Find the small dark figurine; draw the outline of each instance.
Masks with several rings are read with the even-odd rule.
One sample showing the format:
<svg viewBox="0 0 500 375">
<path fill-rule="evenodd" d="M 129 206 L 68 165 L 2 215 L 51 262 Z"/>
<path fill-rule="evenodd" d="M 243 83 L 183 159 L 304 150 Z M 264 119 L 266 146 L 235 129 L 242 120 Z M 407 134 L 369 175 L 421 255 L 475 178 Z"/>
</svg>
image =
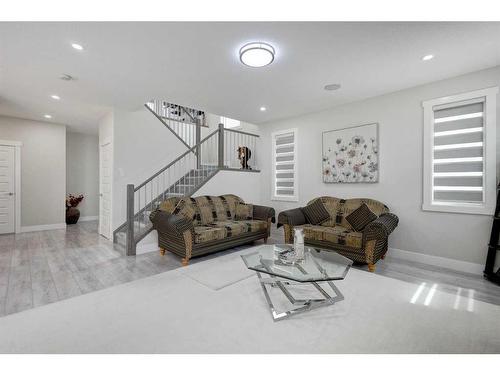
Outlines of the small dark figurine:
<svg viewBox="0 0 500 375">
<path fill-rule="evenodd" d="M 238 158 L 240 161 L 241 165 L 241 169 L 253 169 L 248 165 L 248 161 L 251 157 L 251 151 L 248 147 L 244 146 L 239 146 L 237 150 L 238 154 Z"/>
</svg>

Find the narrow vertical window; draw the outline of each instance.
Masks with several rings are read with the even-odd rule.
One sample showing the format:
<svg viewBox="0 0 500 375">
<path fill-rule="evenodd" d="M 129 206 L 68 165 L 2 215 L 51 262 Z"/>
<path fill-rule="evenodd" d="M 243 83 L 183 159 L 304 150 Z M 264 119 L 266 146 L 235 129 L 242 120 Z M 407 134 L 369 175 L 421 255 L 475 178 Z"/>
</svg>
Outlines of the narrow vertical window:
<svg viewBox="0 0 500 375">
<path fill-rule="evenodd" d="M 463 94 L 436 99 L 424 102 L 424 198 L 423 209 L 427 210 L 482 214 L 490 214 L 494 211 L 495 199 L 496 171 L 496 99 L 497 87 Z"/>
<path fill-rule="evenodd" d="M 272 155 L 273 175 L 273 199 L 278 200 L 298 201 L 297 156 L 297 129 L 276 132 L 272 134 L 272 143 L 273 151 Z"/>
</svg>

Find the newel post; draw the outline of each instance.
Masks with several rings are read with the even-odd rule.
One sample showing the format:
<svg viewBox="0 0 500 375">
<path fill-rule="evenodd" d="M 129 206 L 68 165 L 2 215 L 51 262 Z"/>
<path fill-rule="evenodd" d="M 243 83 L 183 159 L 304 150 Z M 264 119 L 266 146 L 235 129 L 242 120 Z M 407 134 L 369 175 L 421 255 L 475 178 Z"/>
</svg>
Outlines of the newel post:
<svg viewBox="0 0 500 375">
<path fill-rule="evenodd" d="M 126 252 L 127 256 L 136 255 L 136 247 L 134 235 L 134 184 L 127 184 L 127 190 L 126 213 L 127 226 L 126 243 Z"/>
<path fill-rule="evenodd" d="M 220 168 L 224 168 L 224 124 L 220 123 L 219 126 L 218 146 L 218 167 Z"/>
<path fill-rule="evenodd" d="M 201 156 L 201 144 L 200 146 L 201 138 L 201 125 L 199 120 L 197 120 L 197 122 L 195 126 L 196 131 L 195 135 L 196 149 L 196 155 L 197 159 L 196 161 L 197 165 L 197 169 L 201 169 L 201 161 L 202 163 Z"/>
</svg>

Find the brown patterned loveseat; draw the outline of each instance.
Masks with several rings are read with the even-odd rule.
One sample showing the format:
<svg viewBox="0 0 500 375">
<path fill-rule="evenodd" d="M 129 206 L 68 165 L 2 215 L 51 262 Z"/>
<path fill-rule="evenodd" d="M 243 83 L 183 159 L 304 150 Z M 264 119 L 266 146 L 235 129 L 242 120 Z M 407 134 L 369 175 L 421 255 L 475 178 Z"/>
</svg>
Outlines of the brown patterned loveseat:
<svg viewBox="0 0 500 375">
<path fill-rule="evenodd" d="M 274 208 L 249 204 L 245 204 L 243 200 L 235 195 L 228 194 L 220 196 L 202 196 L 194 198 L 186 197 L 175 197 L 169 198 L 162 203 L 157 210 L 153 211 L 150 216 L 154 228 L 158 233 L 158 241 L 161 255 L 164 255 L 167 250 L 183 257 L 183 265 L 187 265 L 191 257 L 207 254 L 262 239 L 266 242 L 270 234 L 271 222 L 275 222 L 275 213 Z"/>
<path fill-rule="evenodd" d="M 293 228 L 299 227 L 304 229 L 305 240 L 306 244 L 334 250 L 354 261 L 367 264 L 370 271 L 375 271 L 375 264 L 379 259 L 384 258 L 388 248 L 388 237 L 398 224 L 398 217 L 390 212 L 387 206 L 380 202 L 372 199 L 349 199 L 345 200 L 337 198 L 324 196 L 310 201 L 308 205 L 320 199 L 330 218 L 318 225 L 313 225 L 309 223 L 301 208 L 289 210 L 280 213 L 278 217 L 278 227 L 284 225 L 285 243 L 293 243 Z M 360 231 L 356 231 L 346 219 L 348 215 L 360 207 L 364 202 L 377 218 L 368 224 Z"/>
</svg>

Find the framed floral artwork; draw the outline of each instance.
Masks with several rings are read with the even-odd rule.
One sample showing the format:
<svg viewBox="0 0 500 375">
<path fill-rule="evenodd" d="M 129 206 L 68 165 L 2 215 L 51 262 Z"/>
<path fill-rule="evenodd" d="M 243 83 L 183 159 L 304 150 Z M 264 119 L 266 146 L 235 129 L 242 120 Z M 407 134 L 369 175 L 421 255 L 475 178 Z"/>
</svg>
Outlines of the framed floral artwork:
<svg viewBox="0 0 500 375">
<path fill-rule="evenodd" d="M 379 174 L 378 123 L 373 123 L 359 126 L 323 132 L 322 142 L 323 168 L 323 181 L 326 183 L 369 183 L 378 182 Z"/>
</svg>

